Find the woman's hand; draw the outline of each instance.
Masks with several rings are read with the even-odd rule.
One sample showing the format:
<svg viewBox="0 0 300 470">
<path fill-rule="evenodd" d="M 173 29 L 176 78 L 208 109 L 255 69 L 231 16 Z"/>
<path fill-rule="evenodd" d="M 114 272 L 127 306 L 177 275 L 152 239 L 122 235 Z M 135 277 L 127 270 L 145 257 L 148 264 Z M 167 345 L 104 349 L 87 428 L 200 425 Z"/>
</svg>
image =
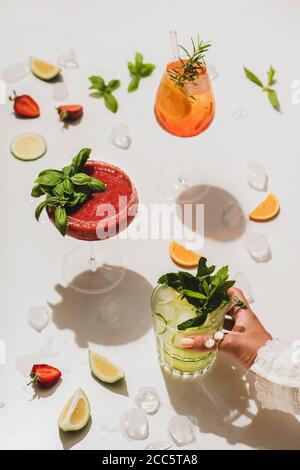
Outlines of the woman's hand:
<svg viewBox="0 0 300 470">
<path fill-rule="evenodd" d="M 235 359 L 242 363 L 244 367 L 249 368 L 254 363 L 258 350 L 265 345 L 267 341 L 273 338 L 264 328 L 250 307 L 242 291 L 236 288 L 231 288 L 228 292 L 229 297 L 236 296 L 247 305 L 247 309 L 242 309 L 238 307 L 234 307 L 232 313 L 232 317 L 234 325 L 232 329 L 224 338 L 218 346 L 217 344 L 212 348 L 205 347 L 205 343 L 208 338 L 212 338 L 212 336 L 202 336 L 186 337 L 181 340 L 181 347 L 188 349 L 193 349 L 197 351 L 209 351 L 218 349 L 223 352 L 228 354 Z"/>
</svg>

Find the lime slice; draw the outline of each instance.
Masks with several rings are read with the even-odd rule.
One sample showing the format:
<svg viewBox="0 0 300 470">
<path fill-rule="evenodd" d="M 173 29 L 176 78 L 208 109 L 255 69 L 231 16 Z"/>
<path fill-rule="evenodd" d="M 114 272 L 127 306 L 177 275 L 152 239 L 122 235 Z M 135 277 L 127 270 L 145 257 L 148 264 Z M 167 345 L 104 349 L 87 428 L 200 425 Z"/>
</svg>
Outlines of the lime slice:
<svg viewBox="0 0 300 470">
<path fill-rule="evenodd" d="M 180 298 L 180 294 L 172 288 L 164 285 L 161 285 L 155 289 L 151 300 L 151 304 L 153 312 L 161 316 L 170 327 L 177 328 L 178 324 L 182 323 L 182 322 L 192 318 L 196 315 L 196 309 L 185 300 Z"/>
<path fill-rule="evenodd" d="M 91 371 L 94 376 L 101 381 L 107 383 L 115 383 L 125 378 L 125 374 L 124 371 L 111 361 L 104 357 L 93 351 L 89 351 L 89 362 Z"/>
<path fill-rule="evenodd" d="M 48 63 L 39 59 L 33 58 L 31 58 L 30 66 L 31 70 L 34 75 L 42 80 L 48 81 L 53 79 L 58 76 L 61 70 L 61 69 L 54 65 Z"/>
<path fill-rule="evenodd" d="M 77 431 L 83 429 L 87 424 L 89 420 L 90 416 L 90 407 L 89 402 L 84 392 L 79 387 L 68 401 L 61 412 L 58 419 L 58 425 L 61 430 L 66 431 Z"/>
<path fill-rule="evenodd" d="M 13 156 L 21 160 L 26 161 L 30 161 L 35 160 L 41 157 L 46 153 L 47 149 L 47 144 L 44 138 L 39 134 L 31 133 L 33 134 L 24 134 L 20 135 L 13 139 L 11 143 L 10 149 Z"/>
</svg>

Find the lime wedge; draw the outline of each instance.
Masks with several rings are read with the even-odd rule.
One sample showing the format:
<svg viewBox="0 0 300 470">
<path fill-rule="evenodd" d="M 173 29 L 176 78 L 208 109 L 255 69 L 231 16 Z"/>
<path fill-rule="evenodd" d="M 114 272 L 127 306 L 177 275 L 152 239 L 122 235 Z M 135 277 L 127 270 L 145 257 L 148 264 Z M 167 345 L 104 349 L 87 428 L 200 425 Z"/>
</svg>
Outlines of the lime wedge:
<svg viewBox="0 0 300 470">
<path fill-rule="evenodd" d="M 31 70 L 34 75 L 42 80 L 48 81 L 53 79 L 58 76 L 61 70 L 56 66 L 48 63 L 39 59 L 33 58 L 31 58 L 30 65 Z"/>
<path fill-rule="evenodd" d="M 68 401 L 61 412 L 58 419 L 58 425 L 61 430 L 66 431 L 77 431 L 83 429 L 87 424 L 89 420 L 90 416 L 90 407 L 89 402 L 84 392 L 79 387 Z"/>
<path fill-rule="evenodd" d="M 12 140 L 10 149 L 13 156 L 19 159 L 24 161 L 28 161 L 35 160 L 41 157 L 46 153 L 47 149 L 47 145 L 45 140 L 40 134 L 33 133 L 29 134 L 24 134 L 20 135 Z"/>
<path fill-rule="evenodd" d="M 123 370 L 111 361 L 104 357 L 93 351 L 89 351 L 89 362 L 91 371 L 94 376 L 101 381 L 107 383 L 115 383 L 125 378 L 125 374 Z"/>
</svg>

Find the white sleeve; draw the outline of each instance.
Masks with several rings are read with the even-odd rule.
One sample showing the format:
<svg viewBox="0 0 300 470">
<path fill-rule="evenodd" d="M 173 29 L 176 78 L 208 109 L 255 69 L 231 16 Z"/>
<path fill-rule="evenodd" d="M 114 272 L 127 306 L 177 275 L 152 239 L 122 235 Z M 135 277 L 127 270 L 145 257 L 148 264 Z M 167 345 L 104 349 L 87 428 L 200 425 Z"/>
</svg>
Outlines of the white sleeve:
<svg viewBox="0 0 300 470">
<path fill-rule="evenodd" d="M 270 409 L 274 409 L 294 414 L 300 414 L 300 341 L 296 341 L 291 344 L 280 340 L 276 339 L 267 342 L 265 346 L 259 350 L 255 361 L 250 370 L 256 374 L 255 385 L 258 400 L 261 402 L 263 408 Z"/>
</svg>

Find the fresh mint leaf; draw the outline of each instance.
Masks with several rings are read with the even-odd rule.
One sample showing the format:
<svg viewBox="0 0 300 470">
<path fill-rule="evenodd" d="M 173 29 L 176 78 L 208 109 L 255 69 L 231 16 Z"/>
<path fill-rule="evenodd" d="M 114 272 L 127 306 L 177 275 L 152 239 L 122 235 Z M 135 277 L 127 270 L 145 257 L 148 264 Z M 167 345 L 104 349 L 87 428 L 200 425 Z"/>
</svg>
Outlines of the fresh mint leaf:
<svg viewBox="0 0 300 470">
<path fill-rule="evenodd" d="M 95 89 L 99 91 L 103 91 L 104 92 L 106 87 L 105 84 L 104 79 L 100 76 L 90 76 L 89 79 L 91 83 L 90 89 Z"/>
<path fill-rule="evenodd" d="M 200 326 L 205 323 L 207 316 L 205 313 L 200 313 L 200 314 L 196 316 L 191 319 L 187 320 L 183 322 L 177 326 L 178 330 L 183 331 L 189 328 Z"/>
<path fill-rule="evenodd" d="M 268 98 L 272 106 L 275 110 L 279 112 L 280 110 L 280 103 L 278 99 L 277 93 L 275 90 L 271 89 L 267 89 L 266 91 L 268 96 Z"/>
<path fill-rule="evenodd" d="M 276 72 L 274 68 L 273 68 L 271 64 L 270 67 L 268 71 L 268 85 L 271 86 L 275 84 L 277 82 L 274 79 L 275 74 Z"/>
<path fill-rule="evenodd" d="M 248 307 L 243 301 L 239 300 L 235 303 L 235 307 L 237 307 L 241 309 L 247 309 Z"/>
<path fill-rule="evenodd" d="M 133 92 L 137 90 L 139 86 L 140 78 L 136 77 L 133 77 L 128 86 L 128 92 Z"/>
<path fill-rule="evenodd" d="M 119 80 L 112 80 L 106 85 L 102 77 L 97 76 L 88 77 L 92 84 L 89 88 L 96 91 L 89 95 L 96 98 L 104 98 L 105 105 L 108 109 L 114 113 L 116 113 L 118 109 L 118 103 L 116 99 L 112 94 L 112 92 L 119 88 L 121 84 Z"/>
<path fill-rule="evenodd" d="M 137 90 L 141 79 L 150 76 L 155 68 L 155 64 L 143 64 L 143 55 L 138 52 L 135 55 L 135 64 L 129 61 L 127 64 L 131 80 L 128 86 L 128 91 L 129 93 L 133 92 Z"/>
<path fill-rule="evenodd" d="M 244 71 L 246 75 L 247 78 L 254 83 L 260 87 L 263 88 L 263 84 L 261 80 L 253 73 L 245 67 L 244 66 Z"/>
</svg>

